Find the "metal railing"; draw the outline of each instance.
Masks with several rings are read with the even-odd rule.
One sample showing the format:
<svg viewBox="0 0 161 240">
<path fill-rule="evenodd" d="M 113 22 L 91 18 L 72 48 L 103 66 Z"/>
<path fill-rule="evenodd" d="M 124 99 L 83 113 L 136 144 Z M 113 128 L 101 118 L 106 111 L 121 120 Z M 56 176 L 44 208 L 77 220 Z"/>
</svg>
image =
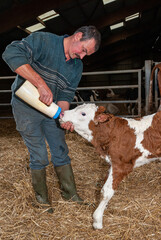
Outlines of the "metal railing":
<svg viewBox="0 0 161 240">
<path fill-rule="evenodd" d="M 77 90 L 86 90 L 109 89 L 120 89 L 137 88 L 138 90 L 138 98 L 135 100 L 117 100 L 101 101 L 97 101 L 93 102 L 96 104 L 113 103 L 113 104 L 118 103 L 134 103 L 138 104 L 138 114 L 136 115 L 126 115 L 126 117 L 140 117 L 141 115 L 141 71 L 143 70 L 139 69 L 134 69 L 136 70 L 125 70 L 109 71 L 91 72 L 86 72 L 81 75 L 111 75 L 118 74 L 133 73 L 137 73 L 138 78 L 137 80 L 137 84 L 133 85 L 125 85 L 111 86 L 107 86 L 83 87 L 78 87 Z M 15 79 L 16 76 L 6 76 L 4 77 L 0 77 L 0 81 L 2 79 Z M 0 90 L 0 93 L 11 93 L 11 90 Z M 0 106 L 9 106 L 12 104 L 8 103 L 0 103 Z M 72 104 L 80 104 L 83 102 L 72 102 Z M 7 117 L 0 117 L 1 118 L 9 118 Z M 85 102 L 88 103 L 90 102 Z M 125 115 L 124 116 L 125 118 Z"/>
<path fill-rule="evenodd" d="M 137 73 L 138 77 L 137 81 L 138 83 L 134 85 L 125 85 L 105 86 L 97 87 L 99 86 L 89 87 L 78 87 L 77 90 L 89 90 L 106 89 L 120 89 L 137 88 L 138 90 L 138 98 L 135 100 L 118 100 L 100 101 L 94 101 L 93 103 L 97 104 L 98 102 L 99 104 L 102 103 L 102 104 L 114 103 L 134 103 L 138 104 L 138 114 L 136 115 L 122 115 L 125 117 L 140 117 L 141 115 L 141 73 L 142 69 L 137 69 L 133 70 L 125 70 L 109 71 L 91 72 L 86 72 L 81 75 L 109 75 L 131 73 Z M 72 102 L 72 104 L 82 104 L 82 102 Z M 89 103 L 89 101 L 85 101 L 85 103 Z"/>
<path fill-rule="evenodd" d="M 0 77 L 0 80 L 3 80 L 8 79 L 6 80 L 11 79 L 15 79 L 16 76 L 3 76 L 5 77 Z M 13 91 L 9 90 L 0 90 L 0 94 L 3 93 L 10 93 Z M 11 106 L 10 102 L 6 103 L 0 103 L 0 106 Z M 0 116 L 0 119 L 4 118 L 5 119 L 9 118 L 13 118 L 13 116 Z"/>
</svg>

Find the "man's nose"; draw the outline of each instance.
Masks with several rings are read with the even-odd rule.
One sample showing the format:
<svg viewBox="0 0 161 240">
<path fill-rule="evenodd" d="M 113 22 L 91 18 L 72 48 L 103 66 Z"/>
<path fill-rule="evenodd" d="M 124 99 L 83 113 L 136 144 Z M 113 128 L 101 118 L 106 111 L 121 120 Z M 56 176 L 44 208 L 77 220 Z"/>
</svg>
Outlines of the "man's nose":
<svg viewBox="0 0 161 240">
<path fill-rule="evenodd" d="M 83 59 L 85 57 L 86 53 L 84 52 L 80 54 L 80 58 Z"/>
</svg>

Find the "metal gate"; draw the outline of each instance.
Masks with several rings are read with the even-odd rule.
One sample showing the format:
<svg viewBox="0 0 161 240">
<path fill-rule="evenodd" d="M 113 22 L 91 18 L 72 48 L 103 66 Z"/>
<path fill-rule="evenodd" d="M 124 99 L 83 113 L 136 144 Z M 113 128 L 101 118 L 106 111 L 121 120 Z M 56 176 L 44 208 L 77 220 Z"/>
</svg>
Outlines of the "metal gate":
<svg viewBox="0 0 161 240">
<path fill-rule="evenodd" d="M 105 86 L 97 87 L 99 86 L 93 87 L 78 87 L 78 90 L 84 90 L 101 89 L 109 89 L 107 88 L 114 89 L 120 89 L 137 88 L 138 92 L 138 99 L 134 100 L 118 100 L 100 101 L 95 101 L 94 103 L 134 103 L 138 104 L 138 111 L 137 115 L 127 115 L 123 117 L 140 117 L 141 115 L 141 71 L 143 70 L 139 69 L 134 69 L 136 70 L 127 70 L 109 71 L 91 72 L 86 72 L 81 75 L 103 75 L 101 74 L 108 75 L 120 74 L 131 73 L 137 73 L 137 84 L 133 85 L 126 85 L 110 86 Z M 4 77 L 0 77 L 0 79 L 1 81 L 7 79 L 15 79 L 15 76 L 6 76 Z M 0 90 L 0 94 L 3 93 L 11 93 L 11 90 Z M 0 106 L 10 106 L 10 103 L 8 102 L 6 103 L 0 103 Z M 10 118 L 10 116 L 0 116 L 0 118 Z M 79 104 L 81 104 L 83 102 L 77 102 L 78 105 Z M 72 103 L 73 104 L 77 104 L 76 103 L 72 102 Z"/>
</svg>

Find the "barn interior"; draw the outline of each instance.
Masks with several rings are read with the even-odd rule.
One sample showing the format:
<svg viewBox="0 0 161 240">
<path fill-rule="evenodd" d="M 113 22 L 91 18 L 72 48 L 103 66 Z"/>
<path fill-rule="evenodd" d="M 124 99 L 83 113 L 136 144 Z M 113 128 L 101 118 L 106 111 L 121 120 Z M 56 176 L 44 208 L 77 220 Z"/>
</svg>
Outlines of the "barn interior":
<svg viewBox="0 0 161 240">
<path fill-rule="evenodd" d="M 153 1 L 135 0 L 79 0 L 75 1 L 69 0 L 62 0 L 56 1 L 48 0 L 44 1 L 40 4 L 38 0 L 8 0 L 0 2 L 0 16 L 1 22 L 0 35 L 1 39 L 0 52 L 2 54 L 8 44 L 15 40 L 20 40 L 35 31 L 40 31 L 49 32 L 60 35 L 71 34 L 78 28 L 84 25 L 95 25 L 101 33 L 102 40 L 100 48 L 96 53 L 83 59 L 84 72 L 79 87 L 103 87 L 114 86 L 114 91 L 125 99 L 126 92 L 127 88 L 115 87 L 122 85 L 126 86 L 131 85 L 139 85 L 138 93 L 139 101 L 138 105 L 140 109 L 136 116 L 147 114 L 147 108 L 144 112 L 144 108 L 147 103 L 148 94 L 149 72 L 155 64 L 161 61 L 161 29 L 160 25 L 161 17 L 161 2 L 158 0 Z M 10 89 L 12 83 L 15 75 L 9 68 L 5 62 L 0 57 L 0 86 L 1 90 L 0 95 L 0 101 L 1 117 L 7 117 L 12 115 L 9 103 L 11 94 Z M 136 70 L 141 69 L 141 79 L 138 84 L 138 72 L 133 73 L 129 72 L 124 73 L 125 70 Z M 96 72 L 103 73 L 98 75 L 91 73 Z M 114 71 L 122 71 L 122 72 L 115 74 Z M 90 75 L 86 75 L 87 71 Z"/>
<path fill-rule="evenodd" d="M 28 35 L 32 30 L 27 29 L 35 24 L 39 24 L 40 31 L 45 31 L 54 33 L 59 35 L 68 34 L 72 34 L 78 27 L 85 25 L 95 25 L 101 33 L 102 39 L 101 47 L 98 52 L 83 60 L 84 66 L 84 71 L 97 71 L 117 69 L 124 69 L 143 68 L 145 60 L 152 60 L 156 62 L 160 61 L 161 27 L 160 28 L 161 14 L 161 4 L 159 0 L 152 1 L 136 0 L 126 1 L 128 0 L 117 0 L 109 1 L 105 4 L 103 0 L 62 0 L 56 1 L 48 0 L 44 1 L 40 4 L 38 0 L 8 0 L 0 2 L 0 11 L 1 27 L 0 32 L 1 42 L 0 51 L 3 52 L 6 45 L 15 40 L 19 40 Z M 1 59 L 1 75 L 11 74 L 5 63 Z M 41 16 L 49 11 L 50 12 L 48 17 Z"/>
<path fill-rule="evenodd" d="M 160 163 L 156 162 L 136 170 L 132 173 L 122 182 L 104 215 L 104 228 L 100 231 L 92 229 L 92 214 L 100 199 L 100 192 L 109 167 L 95 152 L 92 146 L 75 133 L 67 133 L 66 140 L 68 145 L 76 180 L 78 191 L 91 206 L 79 206 L 62 200 L 56 175 L 50 164 L 47 170 L 47 176 L 49 193 L 54 209 L 54 214 L 50 216 L 37 206 L 31 184 L 29 165 L 29 155 L 22 139 L 17 131 L 13 117 L 10 103 L 11 97 L 11 88 L 15 75 L 1 57 L 0 61 L 0 141 L 1 173 L 0 198 L 1 224 L 0 239 L 5 240 L 54 240 L 105 240 L 126 240 L 136 240 L 140 239 L 151 240 L 161 240 L 161 223 L 160 216 L 161 208 L 160 201 L 161 193 Z M 71 34 L 78 28 L 85 25 L 95 25 L 100 32 L 102 39 L 100 49 L 94 54 L 83 59 L 83 74 L 78 89 L 112 89 L 118 98 L 108 98 L 102 103 L 115 103 L 119 109 L 123 109 L 118 115 L 139 116 L 148 115 L 149 79 L 153 66 L 161 61 L 161 0 L 53 0 L 6 0 L 0 2 L 0 37 L 1 41 L 0 52 L 1 56 L 7 45 L 16 40 L 20 40 L 35 31 L 49 32 L 60 35 Z M 137 96 L 133 101 L 138 106 L 134 113 L 124 111 L 123 106 L 131 101 L 125 97 L 126 89 L 137 88 Z M 159 103 L 159 92 L 155 97 L 153 111 L 156 111 Z M 49 147 L 48 152 L 50 158 Z"/>
</svg>

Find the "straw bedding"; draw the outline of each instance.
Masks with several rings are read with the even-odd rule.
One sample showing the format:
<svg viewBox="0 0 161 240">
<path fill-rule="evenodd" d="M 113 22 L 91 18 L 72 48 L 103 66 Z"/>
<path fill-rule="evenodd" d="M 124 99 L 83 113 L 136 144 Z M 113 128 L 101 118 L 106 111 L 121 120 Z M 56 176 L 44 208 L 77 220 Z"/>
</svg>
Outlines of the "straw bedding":
<svg viewBox="0 0 161 240">
<path fill-rule="evenodd" d="M 72 160 L 72 164 L 78 191 L 81 197 L 92 204 L 89 206 L 79 205 L 74 203 L 62 200 L 57 179 L 51 163 L 47 168 L 47 181 L 50 197 L 54 210 L 53 214 L 46 213 L 36 203 L 31 184 L 29 165 L 29 157 L 28 152 L 19 134 L 15 129 L 15 125 L 14 120 L 1 119 L 0 124 L 0 180 L 0 240 L 7 240 L 92 240 L 96 239 L 101 240 L 107 239 L 112 240 L 157 240 L 161 239 L 161 206 L 160 202 L 161 194 L 161 179 L 160 170 L 161 164 L 159 161 L 141 167 L 132 172 L 120 185 L 104 214 L 104 228 L 101 230 L 93 230 L 92 225 L 92 215 L 99 202 L 100 196 L 100 191 L 109 168 L 108 164 L 95 153 L 93 146 L 79 136 L 75 133 L 66 133 L 66 139 L 70 152 L 69 154 Z"/>
</svg>

